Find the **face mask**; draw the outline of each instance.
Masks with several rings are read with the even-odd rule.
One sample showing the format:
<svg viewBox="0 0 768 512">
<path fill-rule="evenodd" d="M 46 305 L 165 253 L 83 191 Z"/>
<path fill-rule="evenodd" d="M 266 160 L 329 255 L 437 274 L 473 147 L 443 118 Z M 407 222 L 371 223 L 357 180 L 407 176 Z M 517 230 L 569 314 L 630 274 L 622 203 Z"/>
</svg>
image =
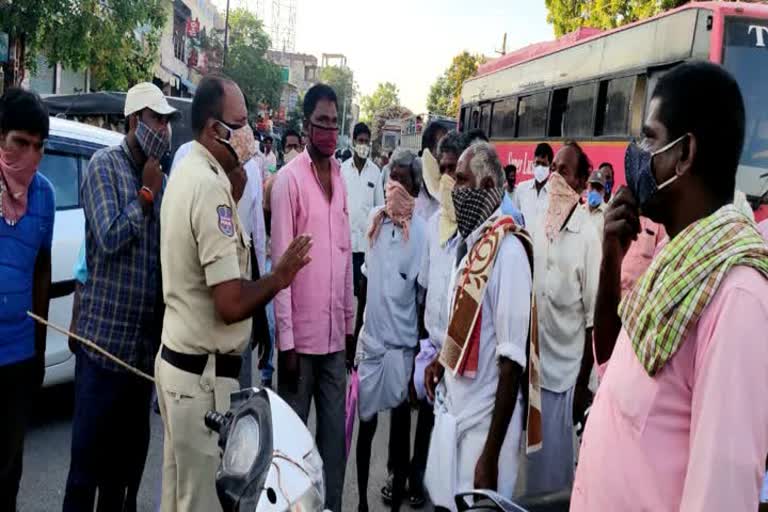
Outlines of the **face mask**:
<svg viewBox="0 0 768 512">
<path fill-rule="evenodd" d="M 361 159 L 367 159 L 370 153 L 370 146 L 366 144 L 355 144 L 354 149 L 355 152 L 357 156 Z"/>
<path fill-rule="evenodd" d="M 544 219 L 545 234 L 549 240 L 553 241 L 560 231 L 576 205 L 578 204 L 580 196 L 568 183 L 562 175 L 558 173 L 553 173 L 548 182 L 549 189 L 548 204 Z"/>
<path fill-rule="evenodd" d="M 534 167 L 533 171 L 534 177 L 537 183 L 543 183 L 549 177 L 550 169 L 546 166 L 540 165 Z"/>
<path fill-rule="evenodd" d="M 135 134 L 136 140 L 147 158 L 152 158 L 161 159 L 170 149 L 170 131 L 155 131 L 139 119 Z"/>
<path fill-rule="evenodd" d="M 589 206 L 593 208 L 597 208 L 603 201 L 603 195 L 599 192 L 595 190 L 591 190 L 588 192 L 587 201 Z"/>
<path fill-rule="evenodd" d="M 300 155 L 298 151 L 292 148 L 289 152 L 284 155 L 284 163 L 287 164 L 297 156 Z"/>
<path fill-rule="evenodd" d="M 332 157 L 337 146 L 338 132 L 338 128 L 333 128 L 331 129 L 310 123 L 310 142 L 320 154 L 326 157 Z"/>
<path fill-rule="evenodd" d="M 441 210 L 439 226 L 440 238 L 440 245 L 444 244 L 453 237 L 456 231 L 456 216 L 452 194 L 455 184 L 454 178 L 447 174 L 443 174 L 439 183 L 439 194 L 438 198 L 441 205 Z"/>
<path fill-rule="evenodd" d="M 228 147 L 231 153 L 236 157 L 238 164 L 242 165 L 249 161 L 255 153 L 256 144 L 252 129 L 247 124 L 234 130 L 222 121 L 217 121 L 219 125 L 225 128 L 229 134 L 227 139 L 216 137 L 217 141 Z"/>
<path fill-rule="evenodd" d="M 428 149 L 424 149 L 422 156 L 423 176 L 423 180 L 429 194 L 433 197 L 439 197 L 440 189 L 440 183 L 441 177 L 438 162 Z"/>
<path fill-rule="evenodd" d="M 27 210 L 28 192 L 29 187 L 42 157 L 42 151 L 29 149 L 18 152 L 7 152 L 0 148 L 0 187 L 0 211 L 7 224 L 13 225 L 24 216 Z"/>
<path fill-rule="evenodd" d="M 467 238 L 470 234 L 494 213 L 501 203 L 503 194 L 503 188 L 482 189 L 480 188 L 463 188 L 461 189 L 454 189 L 452 195 L 459 232 L 463 238 Z"/>
<path fill-rule="evenodd" d="M 687 136 L 687 133 L 656 151 L 652 152 L 633 141 L 628 146 L 625 153 L 625 173 L 628 187 L 637 200 L 641 209 L 655 196 L 657 192 L 668 186 L 678 178 L 677 174 L 659 185 L 657 183 L 653 173 L 653 158 L 673 147 Z"/>
</svg>

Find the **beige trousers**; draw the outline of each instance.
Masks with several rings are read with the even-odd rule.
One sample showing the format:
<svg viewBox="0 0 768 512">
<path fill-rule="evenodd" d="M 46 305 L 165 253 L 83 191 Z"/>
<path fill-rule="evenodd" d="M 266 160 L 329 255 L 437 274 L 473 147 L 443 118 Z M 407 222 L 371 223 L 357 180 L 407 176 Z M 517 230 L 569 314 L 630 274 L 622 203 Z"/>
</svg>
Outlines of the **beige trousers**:
<svg viewBox="0 0 768 512">
<path fill-rule="evenodd" d="M 215 474 L 220 462 L 220 455 L 218 447 L 218 434 L 209 430 L 204 423 L 204 416 L 208 411 L 215 410 L 224 413 L 229 409 L 231 393 L 239 389 L 238 380 L 215 377 L 215 357 L 211 356 L 202 375 L 185 372 L 162 360 L 159 352 L 155 362 L 155 372 L 158 400 L 164 424 L 164 444 L 161 512 L 218 512 L 222 510 L 218 500 L 215 485 Z"/>
</svg>

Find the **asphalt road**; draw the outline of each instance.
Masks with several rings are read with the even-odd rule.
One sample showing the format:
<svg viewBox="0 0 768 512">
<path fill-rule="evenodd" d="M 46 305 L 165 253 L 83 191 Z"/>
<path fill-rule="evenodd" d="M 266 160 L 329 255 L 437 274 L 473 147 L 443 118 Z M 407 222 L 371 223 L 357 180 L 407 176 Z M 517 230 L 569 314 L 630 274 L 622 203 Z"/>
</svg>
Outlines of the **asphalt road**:
<svg viewBox="0 0 768 512">
<path fill-rule="evenodd" d="M 62 385 L 43 391 L 37 405 L 27 435 L 25 447 L 24 469 L 19 498 L 19 512 L 49 512 L 61 510 L 70 457 L 71 423 L 73 404 L 73 389 L 71 385 Z M 162 456 L 162 422 L 159 416 L 152 412 L 152 432 L 151 443 L 139 497 L 139 512 L 154 512 L 158 510 Z M 379 490 L 384 485 L 389 424 L 389 414 L 381 414 L 372 452 L 371 472 L 369 488 L 369 501 L 372 511 L 386 511 L 379 497 Z M 353 444 L 347 467 L 343 510 L 351 512 L 357 510 L 358 498 Z M 415 414 L 412 424 L 415 430 L 416 420 Z M 432 510 L 429 506 L 423 510 Z"/>
</svg>

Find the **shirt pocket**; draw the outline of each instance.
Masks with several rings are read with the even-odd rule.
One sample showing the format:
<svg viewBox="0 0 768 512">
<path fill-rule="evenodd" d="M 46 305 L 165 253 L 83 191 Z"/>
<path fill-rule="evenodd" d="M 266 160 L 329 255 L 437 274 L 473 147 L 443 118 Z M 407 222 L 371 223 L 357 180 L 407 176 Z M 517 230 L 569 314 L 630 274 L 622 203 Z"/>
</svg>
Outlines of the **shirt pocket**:
<svg viewBox="0 0 768 512">
<path fill-rule="evenodd" d="M 351 249 L 351 236 L 349 215 L 347 210 L 344 206 L 337 209 L 333 210 L 332 217 L 332 237 L 334 240 L 335 246 L 342 252 L 349 252 Z"/>
<path fill-rule="evenodd" d="M 618 342 L 622 345 L 617 346 L 603 384 L 612 397 L 620 414 L 627 420 L 636 434 L 642 435 L 652 408 L 655 403 L 659 385 L 658 380 L 648 375 L 639 362 L 629 339 L 624 338 Z M 619 359 L 613 362 L 613 357 Z"/>
<path fill-rule="evenodd" d="M 396 303 L 403 305 L 407 305 L 414 302 L 416 298 L 414 291 L 415 283 L 413 277 L 408 275 L 408 269 L 400 268 L 393 266 L 391 275 L 384 280 L 385 286 L 385 293 Z"/>
<path fill-rule="evenodd" d="M 568 308 L 580 301 L 580 287 L 577 280 L 576 269 L 567 261 L 558 261 L 558 259 L 550 256 L 546 262 L 546 269 L 544 285 L 547 298 L 551 303 L 559 308 Z M 565 255 L 564 256 L 571 257 L 571 255 Z"/>
</svg>

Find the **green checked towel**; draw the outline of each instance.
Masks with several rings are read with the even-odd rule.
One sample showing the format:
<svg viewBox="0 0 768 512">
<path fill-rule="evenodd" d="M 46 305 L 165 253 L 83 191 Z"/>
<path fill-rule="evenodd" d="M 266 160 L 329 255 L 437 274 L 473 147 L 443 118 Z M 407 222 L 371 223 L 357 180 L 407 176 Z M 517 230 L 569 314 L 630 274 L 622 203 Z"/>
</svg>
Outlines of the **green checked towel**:
<svg viewBox="0 0 768 512">
<path fill-rule="evenodd" d="M 655 375 L 675 353 L 714 295 L 723 279 L 731 268 L 738 265 L 748 266 L 760 271 L 768 280 L 768 248 L 753 223 L 732 205 L 728 204 L 711 215 L 692 224 L 670 241 L 654 259 L 648 269 L 621 303 L 618 311 L 638 358 L 650 376 Z"/>
</svg>

